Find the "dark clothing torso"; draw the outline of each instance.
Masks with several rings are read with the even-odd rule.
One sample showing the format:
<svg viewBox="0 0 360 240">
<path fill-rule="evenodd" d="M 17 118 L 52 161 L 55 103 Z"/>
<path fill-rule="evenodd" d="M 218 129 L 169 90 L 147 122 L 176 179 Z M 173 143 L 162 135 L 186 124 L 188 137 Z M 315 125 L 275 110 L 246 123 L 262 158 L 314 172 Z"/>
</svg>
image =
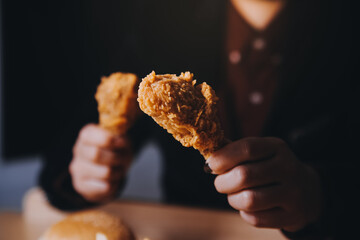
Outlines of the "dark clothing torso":
<svg viewBox="0 0 360 240">
<path fill-rule="evenodd" d="M 96 104 L 93 95 L 102 75 L 106 75 L 118 71 L 133 72 L 143 77 L 154 70 L 158 73 L 179 73 L 187 70 L 193 72 L 199 83 L 205 81 L 215 88 L 224 101 L 220 110 L 224 116 L 225 133 L 228 138 L 234 140 L 250 135 L 279 137 L 285 141 L 300 160 L 313 165 L 320 173 L 323 179 L 325 194 L 330 197 L 328 203 L 336 222 L 346 211 L 346 207 L 338 195 L 332 195 L 332 191 L 341 189 L 345 195 L 349 189 L 354 187 L 355 179 L 354 169 L 348 166 L 355 160 L 351 151 L 345 152 L 353 143 L 351 110 L 355 100 L 352 75 L 347 70 L 353 67 L 346 44 L 350 38 L 345 9 L 331 1 L 290 1 L 282 18 L 284 22 L 281 44 L 273 47 L 282 52 L 281 63 L 276 72 L 268 71 L 272 78 L 272 88 L 266 97 L 266 105 L 262 111 L 246 116 L 246 112 L 252 107 L 240 105 L 244 100 L 240 93 L 231 91 L 242 87 L 231 87 L 235 78 L 228 77 L 233 70 L 229 69 L 227 52 L 225 47 L 235 43 L 226 44 L 227 7 L 225 1 L 210 0 L 188 1 L 168 1 L 162 0 L 140 1 L 111 1 L 103 2 L 91 1 L 83 8 L 84 20 L 87 27 L 85 33 L 85 47 L 81 75 L 83 98 L 79 104 L 82 110 L 69 121 L 67 129 L 62 131 L 60 136 L 46 154 L 46 161 L 40 177 L 40 184 L 46 191 L 50 200 L 54 205 L 63 209 L 74 209 L 89 206 L 73 189 L 67 167 L 72 157 L 71 150 L 78 132 L 82 126 L 89 122 L 97 122 Z M 204 207 L 229 208 L 225 195 L 217 193 L 213 184 L 214 176 L 203 172 L 204 159 L 196 150 L 184 147 L 148 117 L 144 116 L 130 132 L 137 150 L 149 139 L 155 140 L 161 148 L 164 159 L 163 189 L 167 203 L 181 204 Z M 250 71 L 247 76 L 258 76 L 261 81 L 266 80 L 267 76 L 259 75 L 245 57 L 249 47 L 238 45 L 244 48 L 243 70 Z M 253 131 L 245 132 L 242 126 L 251 126 L 252 116 L 260 117 Z M 258 65 L 267 64 L 272 54 L 268 54 L 266 59 L 258 58 Z M 345 209 L 333 209 L 340 204 Z M 117 9 L 127 8 L 120 14 Z M 63 69 L 71 73 L 73 69 Z"/>
</svg>

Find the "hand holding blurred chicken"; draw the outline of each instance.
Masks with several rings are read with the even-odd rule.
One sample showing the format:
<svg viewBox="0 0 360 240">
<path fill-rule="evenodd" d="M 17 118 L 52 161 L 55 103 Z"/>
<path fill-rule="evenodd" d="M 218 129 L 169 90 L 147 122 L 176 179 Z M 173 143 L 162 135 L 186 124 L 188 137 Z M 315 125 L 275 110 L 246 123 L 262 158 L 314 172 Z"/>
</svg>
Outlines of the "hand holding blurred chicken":
<svg viewBox="0 0 360 240">
<path fill-rule="evenodd" d="M 69 166 L 69 170 L 74 188 L 86 201 L 92 202 L 101 203 L 114 199 L 117 195 L 119 189 L 122 185 L 127 172 L 133 159 L 131 144 L 126 134 L 127 130 L 131 127 L 140 111 L 136 100 L 138 83 L 138 79 L 135 74 L 125 73 L 115 73 L 107 77 L 103 77 L 101 83 L 98 87 L 95 97 L 98 102 L 99 120 L 100 124 L 86 124 L 80 131 L 77 139 L 73 148 L 73 157 Z"/>
</svg>

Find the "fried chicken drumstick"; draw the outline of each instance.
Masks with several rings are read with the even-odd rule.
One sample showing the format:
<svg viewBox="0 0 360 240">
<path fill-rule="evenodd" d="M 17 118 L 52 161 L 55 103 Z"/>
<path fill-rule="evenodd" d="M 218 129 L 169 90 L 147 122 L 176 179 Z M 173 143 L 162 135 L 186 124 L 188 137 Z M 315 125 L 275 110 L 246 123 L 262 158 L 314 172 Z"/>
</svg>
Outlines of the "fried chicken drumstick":
<svg viewBox="0 0 360 240">
<path fill-rule="evenodd" d="M 102 128 L 106 129 L 114 134 L 124 134 L 129 128 L 135 120 L 136 117 L 140 112 L 136 99 L 137 97 L 137 89 L 139 82 L 138 78 L 135 74 L 129 73 L 119 73 L 112 73 L 109 77 L 102 77 L 101 82 L 98 87 L 95 96 L 98 103 L 99 123 Z"/>
<path fill-rule="evenodd" d="M 181 73 L 180 77 L 173 74 L 157 75 L 153 72 L 144 78 L 140 84 L 138 92 L 138 100 L 141 110 L 153 118 L 158 124 L 164 128 L 186 147 L 193 147 L 199 150 L 206 160 L 214 152 L 226 144 L 217 114 L 216 102 L 219 100 L 214 91 L 208 84 L 204 83 L 195 86 L 197 80 L 193 80 L 193 75 L 189 72 Z"/>
</svg>

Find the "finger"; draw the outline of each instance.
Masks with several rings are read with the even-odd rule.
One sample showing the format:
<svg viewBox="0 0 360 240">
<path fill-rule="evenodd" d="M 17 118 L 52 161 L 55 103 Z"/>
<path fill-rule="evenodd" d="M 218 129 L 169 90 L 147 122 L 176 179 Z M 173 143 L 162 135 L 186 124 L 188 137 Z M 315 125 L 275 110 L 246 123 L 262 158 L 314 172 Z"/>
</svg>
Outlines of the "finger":
<svg viewBox="0 0 360 240">
<path fill-rule="evenodd" d="M 79 159 L 75 159 L 70 165 L 69 169 L 73 176 L 75 176 L 84 179 L 95 179 L 107 181 L 115 181 L 119 180 L 123 177 L 124 173 L 124 171 L 123 167 L 111 167 L 104 165 L 96 164 L 82 160 Z"/>
<path fill-rule="evenodd" d="M 206 161 L 208 165 L 212 170 L 212 173 L 217 174 L 221 174 L 240 164 L 252 161 L 257 161 L 269 158 L 275 155 L 282 141 L 276 138 L 245 138 L 240 140 L 230 143 L 224 147 L 212 154 Z"/>
<path fill-rule="evenodd" d="M 116 187 L 115 185 L 108 182 L 96 179 L 86 179 L 88 180 L 76 181 L 74 182 L 74 186 L 77 191 L 87 200 L 93 202 L 100 202 L 105 201 L 111 199 L 116 191 Z"/>
<path fill-rule="evenodd" d="M 243 219 L 244 220 L 250 224 L 256 227 L 277 228 L 282 228 L 289 225 L 290 224 L 294 221 L 290 215 L 284 210 L 280 208 L 272 208 L 274 209 L 263 210 L 265 211 L 252 212 L 240 211 L 240 214 Z"/>
<path fill-rule="evenodd" d="M 129 142 L 123 137 L 114 135 L 108 131 L 95 124 L 89 124 L 82 128 L 82 129 L 79 134 L 79 140 L 87 144 L 96 146 L 104 148 L 122 148 L 129 147 Z"/>
<path fill-rule="evenodd" d="M 86 144 L 79 142 L 81 143 L 77 143 L 74 149 L 74 154 L 78 156 L 81 159 L 104 165 L 111 166 L 120 166 L 125 164 L 126 165 L 129 160 L 130 158 L 131 160 L 131 154 L 129 150 L 125 149 L 122 151 L 116 151 L 112 150 L 104 149 L 91 145 Z"/>
<path fill-rule="evenodd" d="M 228 195 L 228 202 L 234 209 L 246 211 L 260 211 L 282 206 L 283 201 L 282 196 L 283 196 L 282 192 L 283 188 L 279 185 L 269 185 L 271 186 L 258 187 L 260 188 L 247 189 L 240 192 Z"/>
<path fill-rule="evenodd" d="M 280 172 L 278 166 L 277 168 L 276 159 L 271 158 L 263 161 L 259 162 L 250 163 L 236 166 L 229 171 L 224 173 L 217 176 L 214 183 L 217 191 L 221 193 L 229 194 L 238 192 L 244 189 L 267 185 L 276 183 L 280 181 Z"/>
</svg>

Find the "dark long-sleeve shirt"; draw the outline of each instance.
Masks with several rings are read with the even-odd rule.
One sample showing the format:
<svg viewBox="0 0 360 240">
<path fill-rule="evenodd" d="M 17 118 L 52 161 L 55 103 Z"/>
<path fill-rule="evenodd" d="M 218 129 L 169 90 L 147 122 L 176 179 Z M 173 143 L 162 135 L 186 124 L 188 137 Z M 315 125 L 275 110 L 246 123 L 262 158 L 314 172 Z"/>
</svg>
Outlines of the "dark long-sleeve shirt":
<svg viewBox="0 0 360 240">
<path fill-rule="evenodd" d="M 40 184 L 46 192 L 51 203 L 62 209 L 76 209 L 91 206 L 72 187 L 68 166 L 72 157 L 71 150 L 79 130 L 85 123 L 97 121 L 96 105 L 92 95 L 100 75 L 117 71 L 136 72 L 141 78 L 154 69 L 158 73 L 178 73 L 188 70 L 194 73 L 199 82 L 206 81 L 216 89 L 223 101 L 220 105 L 224 128 L 228 138 L 234 140 L 250 135 L 279 137 L 285 141 L 300 160 L 313 166 L 321 176 L 325 202 L 324 216 L 321 222 L 321 234 L 335 236 L 349 225 L 342 220 L 350 216 L 351 209 L 358 209 L 354 190 L 359 188 L 354 166 L 355 162 L 354 106 L 357 101 L 351 54 L 351 22 L 346 16 L 346 7 L 333 1 L 289 1 L 272 31 L 262 33 L 243 30 L 243 35 L 229 34 L 227 30 L 237 26 L 227 21 L 232 14 L 224 1 L 209 0 L 205 1 L 168 1 L 162 0 L 140 1 L 110 1 L 106 3 L 90 2 L 84 9 L 84 19 L 86 23 L 85 40 L 89 51 L 85 51 L 84 64 L 89 70 L 81 81 L 88 84 L 82 91 L 90 92 L 80 102 L 81 110 L 69 122 L 68 126 L 57 139 L 47 153 L 40 179 Z M 185 148 L 164 130 L 155 124 L 150 118 L 143 116 L 129 133 L 137 150 L 147 140 L 152 139 L 158 142 L 165 160 L 162 181 L 166 203 L 230 209 L 225 195 L 217 193 L 213 184 L 214 176 L 203 173 L 204 158 L 193 148 Z M 264 55 L 253 49 L 252 41 L 242 44 L 233 40 L 245 36 L 265 40 Z M 261 95 L 245 96 L 254 93 L 253 89 L 244 87 L 244 81 L 257 81 Z M 230 53 L 232 48 L 240 49 L 241 61 L 233 65 L 238 56 Z M 126 7 L 130 10 L 123 12 L 120 20 L 116 9 Z M 70 72 L 75 70 L 63 69 Z"/>
</svg>

